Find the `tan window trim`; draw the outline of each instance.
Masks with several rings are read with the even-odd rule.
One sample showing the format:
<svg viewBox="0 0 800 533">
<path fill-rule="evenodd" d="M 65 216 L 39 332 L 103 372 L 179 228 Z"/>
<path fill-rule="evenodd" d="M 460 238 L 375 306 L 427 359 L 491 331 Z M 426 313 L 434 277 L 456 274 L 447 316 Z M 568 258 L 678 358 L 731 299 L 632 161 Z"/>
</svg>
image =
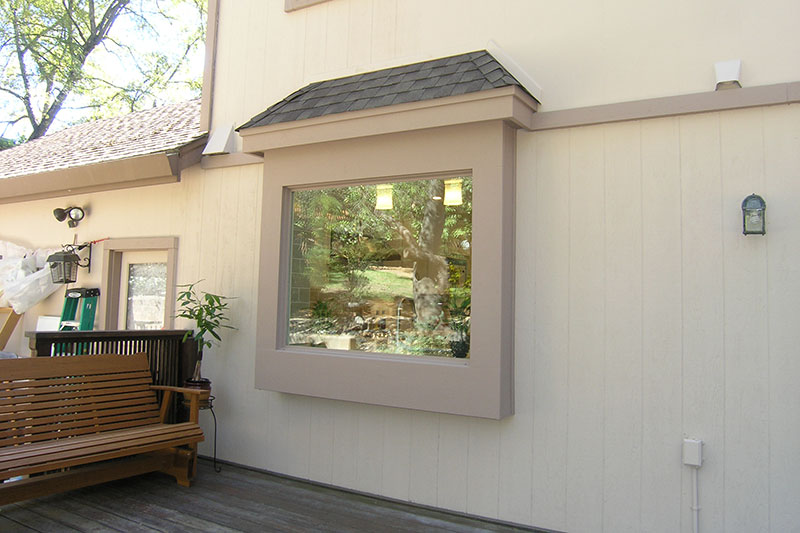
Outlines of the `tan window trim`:
<svg viewBox="0 0 800 533">
<path fill-rule="evenodd" d="M 262 154 L 265 160 L 262 199 L 255 380 L 258 389 L 363 403 L 495 419 L 501 419 L 514 413 L 514 230 L 516 147 L 517 128 L 527 128 L 538 103 L 517 87 L 505 87 L 472 94 L 344 113 L 241 130 L 245 152 Z M 287 268 L 289 225 L 283 213 L 291 212 L 290 191 L 296 188 L 385 181 L 404 177 L 469 172 L 473 180 L 473 238 L 471 344 L 469 361 L 366 354 L 340 350 L 287 346 L 281 332 L 287 311 Z"/>
<path fill-rule="evenodd" d="M 121 238 L 104 241 L 102 283 L 100 309 L 98 320 L 98 329 L 105 330 L 107 325 L 116 325 L 118 321 L 119 298 L 120 298 L 118 281 L 121 273 L 122 254 L 127 251 L 167 250 L 167 292 L 166 296 L 164 324 L 165 329 L 172 329 L 174 325 L 176 280 L 177 273 L 176 269 L 178 241 L 178 237 L 144 237 L 142 238 Z"/>
</svg>

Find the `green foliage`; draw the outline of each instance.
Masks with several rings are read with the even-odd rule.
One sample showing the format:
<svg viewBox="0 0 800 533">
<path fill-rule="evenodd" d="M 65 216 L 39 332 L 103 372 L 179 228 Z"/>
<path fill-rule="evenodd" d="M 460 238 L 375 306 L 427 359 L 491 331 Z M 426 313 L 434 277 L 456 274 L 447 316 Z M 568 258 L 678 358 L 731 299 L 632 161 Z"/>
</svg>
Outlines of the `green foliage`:
<svg viewBox="0 0 800 533">
<path fill-rule="evenodd" d="M 218 330 L 222 328 L 231 329 L 236 329 L 227 323 L 229 319 L 226 315 L 229 305 L 228 301 L 232 298 L 196 290 L 195 286 L 201 281 L 177 286 L 183 288 L 178 294 L 177 300 L 179 307 L 176 317 L 189 319 L 194 321 L 196 326 L 193 337 L 198 343 L 201 349 L 212 346 L 212 340 L 205 337 L 209 335 L 221 343 Z M 184 341 L 189 337 L 190 331 L 184 335 Z"/>
<path fill-rule="evenodd" d="M 318 300 L 312 308 L 311 316 L 313 320 L 315 332 L 330 332 L 336 330 L 336 324 L 334 312 L 330 303 L 324 300 Z"/>
<path fill-rule="evenodd" d="M 13 147 L 23 141 L 21 140 L 17 140 L 0 137 L 0 151 L 9 148 Z"/>
<path fill-rule="evenodd" d="M 0 111 L 6 118 L 0 122 L 0 137 L 7 131 L 20 131 L 24 124 L 29 140 L 46 134 L 62 110 L 73 109 L 71 120 L 104 117 L 146 108 L 162 102 L 173 86 L 181 85 L 198 91 L 200 72 L 194 77 L 186 71 L 187 59 L 203 43 L 206 0 L 0 0 L 0 92 L 6 97 L 0 100 Z M 180 46 L 164 47 L 165 33 Z M 192 97 L 184 94 L 176 100 L 185 100 Z"/>
</svg>

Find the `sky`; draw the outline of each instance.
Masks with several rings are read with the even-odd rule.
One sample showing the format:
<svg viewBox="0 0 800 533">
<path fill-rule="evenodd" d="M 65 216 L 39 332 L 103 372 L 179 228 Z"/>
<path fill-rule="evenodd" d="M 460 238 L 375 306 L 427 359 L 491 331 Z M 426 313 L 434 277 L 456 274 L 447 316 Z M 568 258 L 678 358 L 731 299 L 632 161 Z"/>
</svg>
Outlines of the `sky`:
<svg viewBox="0 0 800 533">
<path fill-rule="evenodd" d="M 169 20 L 152 11 L 146 15 L 146 19 L 158 36 L 141 29 L 131 15 L 121 16 L 115 21 L 110 33 L 111 39 L 125 43 L 133 43 L 139 55 L 160 51 L 172 56 L 172 64 L 182 55 L 185 47 L 183 33 L 201 27 L 204 22 L 191 2 L 177 3 L 161 0 L 161 8 L 169 8 L 174 20 Z M 89 72 L 101 74 L 117 86 L 124 86 L 135 80 L 139 73 L 131 56 L 108 39 L 104 44 L 94 49 L 87 62 Z M 58 131 L 78 122 L 93 118 L 94 110 L 81 109 L 90 103 L 90 97 L 73 94 L 68 99 L 48 133 Z M 201 41 L 188 57 L 184 67 L 176 78 L 185 79 L 201 79 L 204 62 L 204 47 Z M 175 84 L 168 91 L 159 95 L 158 104 L 184 101 L 200 95 L 183 84 Z M 28 135 L 32 129 L 27 120 L 1 133 L 5 138 L 16 138 Z M 0 113 L 8 113 L 7 105 L 11 97 L 0 92 Z M 129 112 L 123 108 L 112 109 L 106 108 L 100 113 L 105 116 Z M 132 4 L 153 4 L 152 0 L 135 0 Z M 152 101 L 147 101 L 147 107 L 153 106 Z"/>
</svg>

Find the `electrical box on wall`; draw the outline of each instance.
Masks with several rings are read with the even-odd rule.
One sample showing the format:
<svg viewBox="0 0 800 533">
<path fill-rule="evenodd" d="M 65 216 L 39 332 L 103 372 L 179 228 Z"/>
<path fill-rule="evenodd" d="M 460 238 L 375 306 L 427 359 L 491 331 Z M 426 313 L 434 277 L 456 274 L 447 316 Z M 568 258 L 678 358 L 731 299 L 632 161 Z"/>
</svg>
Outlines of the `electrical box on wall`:
<svg viewBox="0 0 800 533">
<path fill-rule="evenodd" d="M 701 440 L 691 439 L 684 439 L 683 444 L 683 464 L 691 466 L 700 467 L 702 464 L 702 447 L 703 443 Z"/>
</svg>

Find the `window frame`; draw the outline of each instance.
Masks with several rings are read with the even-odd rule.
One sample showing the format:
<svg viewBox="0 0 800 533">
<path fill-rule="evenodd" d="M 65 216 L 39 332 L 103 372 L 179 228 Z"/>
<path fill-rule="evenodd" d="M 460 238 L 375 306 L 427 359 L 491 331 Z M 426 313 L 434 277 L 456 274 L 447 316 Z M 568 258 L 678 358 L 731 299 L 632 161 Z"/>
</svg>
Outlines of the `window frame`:
<svg viewBox="0 0 800 533">
<path fill-rule="evenodd" d="M 528 127 L 538 104 L 518 87 L 507 87 L 459 96 L 319 117 L 240 130 L 244 152 L 264 154 L 264 170 L 261 210 L 255 376 L 255 386 L 259 389 L 331 399 L 468 416 L 501 419 L 514 413 L 513 368 L 514 340 L 514 225 L 516 146 L 516 129 Z M 470 359 L 444 360 L 450 358 L 391 355 L 291 346 L 286 346 L 285 328 L 288 305 L 288 263 L 290 240 L 291 189 L 386 182 L 395 179 L 469 173 L 473 180 L 473 236 L 471 346 Z"/>
<path fill-rule="evenodd" d="M 119 317 L 120 281 L 123 252 L 140 251 L 167 251 L 167 285 L 165 299 L 164 322 L 164 329 L 173 329 L 174 325 L 177 266 L 178 237 L 137 237 L 135 238 L 115 238 L 104 241 L 103 256 L 102 286 L 98 329 L 105 330 L 109 324 L 116 328 Z"/>
<path fill-rule="evenodd" d="M 408 176 L 397 176 L 385 177 L 378 180 L 359 181 L 354 183 L 342 184 L 326 184 L 314 186 L 302 186 L 287 188 L 286 192 L 287 196 L 286 204 L 283 209 L 286 214 L 282 223 L 286 225 L 285 230 L 289 236 L 289 242 L 286 248 L 288 256 L 280 258 L 284 263 L 287 271 L 285 293 L 291 308 L 292 290 L 296 288 L 291 283 L 292 270 L 291 266 L 293 258 L 292 253 L 292 239 L 294 215 L 293 193 L 307 191 L 319 191 L 334 188 L 342 188 L 354 185 L 371 185 L 396 184 L 401 182 L 439 180 L 446 180 L 452 178 L 469 178 L 472 182 L 472 175 L 467 172 L 439 172 L 431 174 Z M 278 327 L 279 345 L 285 348 L 302 345 L 289 344 L 289 313 L 283 316 L 284 322 Z M 348 352 L 379 356 L 387 356 L 396 355 L 404 357 L 421 357 L 415 355 L 386 352 L 369 352 L 358 350 L 352 350 Z M 316 350 L 328 348 L 312 347 Z M 443 356 L 430 356 L 440 359 Z"/>
</svg>

